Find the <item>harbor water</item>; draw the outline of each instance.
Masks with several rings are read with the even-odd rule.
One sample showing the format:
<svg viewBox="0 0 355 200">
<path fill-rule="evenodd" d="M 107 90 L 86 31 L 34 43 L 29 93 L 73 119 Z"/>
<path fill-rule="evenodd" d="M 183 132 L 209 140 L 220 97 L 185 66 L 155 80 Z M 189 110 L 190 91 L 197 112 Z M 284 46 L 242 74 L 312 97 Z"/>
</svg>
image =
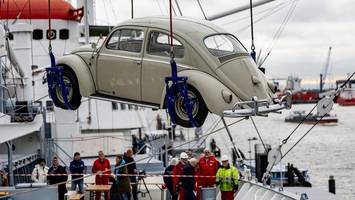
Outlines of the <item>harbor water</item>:
<svg viewBox="0 0 355 200">
<path fill-rule="evenodd" d="M 355 130 L 355 107 L 343 107 L 335 104 L 331 113 L 338 115 L 339 121 L 337 125 L 318 125 L 289 153 L 282 161 L 285 165 L 289 162 L 294 164 L 294 166 L 303 169 L 308 169 L 313 186 L 328 191 L 328 179 L 330 175 L 334 175 L 336 182 L 336 193 L 346 200 L 351 200 L 355 199 Z M 255 117 L 254 120 L 264 142 L 274 146 L 279 144 L 282 140 L 288 136 L 297 125 L 297 123 L 285 123 L 284 119 L 290 112 L 284 110 L 282 114 L 270 114 L 269 117 Z M 234 139 L 236 144 L 243 152 L 248 159 L 249 157 L 248 151 L 249 147 L 248 137 L 258 137 L 251 120 L 245 120 L 230 127 Z M 227 153 L 230 155 L 231 143 L 225 131 L 221 131 L 208 138 L 214 138 L 221 149 L 223 153 Z M 290 139 L 287 144 L 283 146 L 282 152 L 284 153 L 309 129 L 313 126 L 308 124 L 302 124 Z M 294 105 L 292 109 L 309 111 L 315 104 L 302 104 L 300 105 Z M 211 115 L 208 119 L 209 125 L 218 118 Z M 227 123 L 231 123 L 238 119 L 227 119 Z M 252 149 L 255 142 L 260 143 L 260 139 L 252 142 Z"/>
</svg>

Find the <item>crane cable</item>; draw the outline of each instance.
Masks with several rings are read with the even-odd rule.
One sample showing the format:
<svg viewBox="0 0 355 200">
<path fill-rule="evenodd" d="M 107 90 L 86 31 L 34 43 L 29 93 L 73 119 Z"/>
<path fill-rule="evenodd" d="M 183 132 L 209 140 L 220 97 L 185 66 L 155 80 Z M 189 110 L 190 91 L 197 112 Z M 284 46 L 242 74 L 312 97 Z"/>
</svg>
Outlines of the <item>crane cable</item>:
<svg viewBox="0 0 355 200">
<path fill-rule="evenodd" d="M 258 63 L 259 68 L 261 66 L 262 66 L 270 55 L 277 41 L 281 36 L 285 28 L 289 21 L 297 6 L 297 3 L 301 0 L 294 0 L 284 19 L 280 25 L 280 26 L 275 33 L 271 42 L 269 45 L 268 50 L 265 57 Z"/>
<path fill-rule="evenodd" d="M 251 28 L 251 53 L 250 53 L 252 57 L 254 60 L 255 62 L 256 60 L 255 46 L 254 41 L 254 29 L 253 14 L 253 5 L 252 0 L 250 0 L 250 12 Z"/>
<path fill-rule="evenodd" d="M 321 118 L 317 120 L 315 124 L 313 124 L 311 128 L 304 134 L 303 134 L 301 138 L 297 140 L 295 144 L 291 146 L 291 148 L 283 155 L 281 157 L 280 161 L 296 146 L 303 140 L 318 123 L 329 113 L 327 112 L 321 116 Z M 291 134 L 284 139 L 279 147 L 280 151 L 281 149 L 281 147 L 287 143 L 289 139 L 302 123 L 303 123 L 318 104 L 316 104 L 312 109 L 307 115 L 307 116 L 303 118 L 303 119 L 296 127 L 291 133 Z M 351 76 L 349 76 L 347 80 L 337 89 L 335 96 L 337 96 L 339 91 L 341 91 L 345 86 L 351 79 L 355 74 L 355 72 L 353 72 Z M 275 166 L 276 162 L 276 160 L 275 160 L 270 169 L 271 169 Z"/>
</svg>

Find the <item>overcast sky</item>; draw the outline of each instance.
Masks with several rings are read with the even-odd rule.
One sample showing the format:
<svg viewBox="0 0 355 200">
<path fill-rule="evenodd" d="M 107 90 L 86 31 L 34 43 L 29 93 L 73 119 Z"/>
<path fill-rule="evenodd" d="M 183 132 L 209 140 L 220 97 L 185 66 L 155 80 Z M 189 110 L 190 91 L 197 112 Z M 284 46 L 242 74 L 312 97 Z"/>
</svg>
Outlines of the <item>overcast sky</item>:
<svg viewBox="0 0 355 200">
<path fill-rule="evenodd" d="M 296 7 L 280 38 L 275 41 L 271 54 L 263 66 L 267 68 L 267 75 L 274 78 L 286 77 L 291 74 L 299 76 L 304 80 L 303 83 L 316 82 L 320 74 L 324 69 L 329 46 L 333 47 L 330 66 L 330 78 L 334 79 L 345 78 L 347 73 L 355 72 L 355 0 L 278 0 L 274 2 L 254 9 L 255 30 L 255 43 L 257 51 L 263 48 L 264 54 L 272 42 L 275 34 L 289 11 L 292 5 L 296 4 Z M 130 0 L 102 0 L 95 1 L 96 11 L 96 23 L 113 25 L 130 18 Z M 250 20 L 248 11 L 244 11 L 212 22 L 221 26 L 238 37 L 247 48 L 250 49 Z M 168 0 L 134 0 L 135 4 L 135 17 L 141 17 L 155 15 L 167 15 Z M 200 0 L 205 10 L 207 16 L 247 4 L 250 0 Z M 183 15 L 196 18 L 203 18 L 196 0 L 179 0 Z M 256 2 L 260 0 L 253 0 Z"/>
</svg>

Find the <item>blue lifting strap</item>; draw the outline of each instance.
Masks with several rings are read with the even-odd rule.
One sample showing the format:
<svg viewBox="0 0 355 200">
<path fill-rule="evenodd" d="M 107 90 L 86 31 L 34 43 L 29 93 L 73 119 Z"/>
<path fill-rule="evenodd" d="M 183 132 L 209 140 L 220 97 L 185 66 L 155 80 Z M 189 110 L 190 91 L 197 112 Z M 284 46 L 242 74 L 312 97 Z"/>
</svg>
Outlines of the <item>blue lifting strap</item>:
<svg viewBox="0 0 355 200">
<path fill-rule="evenodd" d="M 51 64 L 50 68 L 49 66 L 47 69 L 46 67 L 48 88 L 49 94 L 55 105 L 57 106 L 58 100 L 56 95 L 57 89 L 58 88 L 59 88 L 65 105 L 68 109 L 72 109 L 72 107 L 69 102 L 67 96 L 68 98 L 69 89 L 67 85 L 65 84 L 63 76 L 63 67 L 59 66 L 56 65 L 55 57 L 51 51 L 49 53 Z"/>
<path fill-rule="evenodd" d="M 178 98 L 183 98 L 183 103 L 188 116 L 190 122 L 192 126 L 197 127 L 198 125 L 196 121 L 194 120 L 192 112 L 195 104 L 195 100 L 191 99 L 188 95 L 188 86 L 187 82 L 188 78 L 181 76 L 183 77 L 178 76 L 177 71 L 177 66 L 176 62 L 172 59 L 170 63 L 171 65 L 171 69 L 172 75 L 171 77 L 167 77 L 165 78 L 166 90 L 166 104 L 167 110 L 170 116 L 173 123 L 174 123 L 176 122 L 176 118 L 174 110 L 175 108 L 175 103 Z"/>
</svg>

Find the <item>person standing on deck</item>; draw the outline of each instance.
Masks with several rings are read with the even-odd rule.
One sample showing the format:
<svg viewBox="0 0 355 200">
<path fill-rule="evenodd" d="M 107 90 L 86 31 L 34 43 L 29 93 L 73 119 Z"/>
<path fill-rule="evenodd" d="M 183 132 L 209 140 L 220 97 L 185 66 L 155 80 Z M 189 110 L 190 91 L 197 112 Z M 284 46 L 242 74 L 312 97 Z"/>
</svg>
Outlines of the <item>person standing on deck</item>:
<svg viewBox="0 0 355 200">
<path fill-rule="evenodd" d="M 109 176 L 111 173 L 111 168 L 109 160 L 105 158 L 105 153 L 104 155 L 103 151 L 99 151 L 98 154 L 98 159 L 95 160 L 93 165 L 92 168 L 92 173 L 96 174 L 95 180 L 95 184 L 100 185 L 108 185 L 109 180 Z M 101 192 L 96 192 L 95 197 L 96 200 L 100 200 L 101 198 Z M 105 192 L 105 200 L 110 200 L 109 193 L 110 192 Z"/>
<path fill-rule="evenodd" d="M 128 200 L 131 195 L 130 196 L 131 189 L 130 180 L 128 176 L 124 176 L 124 175 L 129 173 L 128 172 L 126 164 L 121 155 L 117 155 L 116 158 L 116 162 L 113 177 L 113 184 L 111 188 L 111 200 Z"/>
<path fill-rule="evenodd" d="M 188 163 L 184 166 L 183 171 L 183 175 L 189 176 L 187 177 L 183 177 L 181 180 L 181 187 L 184 188 L 185 192 L 185 198 L 183 199 L 190 200 L 195 200 L 196 198 L 194 191 L 196 189 L 195 184 L 195 178 L 197 163 L 197 159 L 193 158 L 191 158 Z"/>
<path fill-rule="evenodd" d="M 50 167 L 48 171 L 48 175 L 49 175 L 47 179 L 48 180 L 48 184 L 52 185 L 54 184 L 58 184 L 58 200 L 64 200 L 64 196 L 66 192 L 67 194 L 66 182 L 68 178 L 67 174 L 66 167 L 60 165 L 57 157 L 54 157 L 52 161 L 52 167 Z"/>
<path fill-rule="evenodd" d="M 219 185 L 222 196 L 221 195 L 221 200 L 233 200 L 234 198 L 234 194 L 238 189 L 239 173 L 237 169 L 233 166 L 230 165 L 229 162 L 228 156 L 224 155 L 221 157 L 222 166 L 218 171 L 216 175 L 216 181 L 217 185 Z"/>
<path fill-rule="evenodd" d="M 179 195 L 179 200 L 185 200 L 185 190 L 182 186 L 181 188 L 181 182 L 182 178 L 178 176 L 183 175 L 183 171 L 185 166 L 188 162 L 188 155 L 184 152 L 183 151 L 180 155 L 180 162 L 174 167 L 173 174 L 173 190 L 174 194 Z"/>
<path fill-rule="evenodd" d="M 174 174 L 173 173 L 174 167 L 178 164 L 179 160 L 176 158 L 172 158 L 170 162 L 168 167 L 165 169 L 164 174 L 165 176 L 163 178 L 165 185 L 169 192 L 172 200 L 176 200 L 178 199 L 178 195 L 173 192 L 174 187 L 173 182 L 173 178 L 170 176 Z"/>
<path fill-rule="evenodd" d="M 197 178 L 197 187 L 198 185 L 197 192 L 197 199 L 200 199 L 201 193 L 201 188 L 210 187 L 214 187 L 215 183 L 215 176 L 220 166 L 219 162 L 207 147 L 203 152 L 203 156 L 201 156 L 198 162 L 197 167 L 198 172 L 197 173 L 198 176 L 209 176 L 211 177 L 206 177 L 200 178 L 202 177 Z"/>
<path fill-rule="evenodd" d="M 124 160 L 127 165 L 128 174 L 137 174 L 137 170 L 135 161 L 133 157 L 133 150 L 131 149 L 127 149 L 123 157 Z M 138 200 L 138 196 L 137 195 L 138 191 L 137 178 L 136 176 L 130 176 L 130 180 L 132 188 L 132 192 L 133 200 Z M 131 199 L 130 197 L 129 195 L 129 199 Z"/>
<path fill-rule="evenodd" d="M 81 160 L 79 151 L 74 154 L 74 159 L 70 164 L 70 173 L 73 174 L 83 174 L 85 169 L 85 165 L 83 161 Z M 77 186 L 78 186 L 79 190 L 79 193 L 83 194 L 84 193 L 83 186 L 84 181 L 82 177 L 84 176 L 82 175 L 72 175 L 72 181 L 71 190 L 75 191 Z M 79 179 L 80 180 L 75 180 L 75 179 Z"/>
<path fill-rule="evenodd" d="M 34 183 L 47 183 L 47 177 L 48 169 L 50 169 L 46 166 L 46 162 L 45 159 L 41 158 L 38 160 L 38 164 L 36 164 L 32 172 L 31 179 Z"/>
</svg>

